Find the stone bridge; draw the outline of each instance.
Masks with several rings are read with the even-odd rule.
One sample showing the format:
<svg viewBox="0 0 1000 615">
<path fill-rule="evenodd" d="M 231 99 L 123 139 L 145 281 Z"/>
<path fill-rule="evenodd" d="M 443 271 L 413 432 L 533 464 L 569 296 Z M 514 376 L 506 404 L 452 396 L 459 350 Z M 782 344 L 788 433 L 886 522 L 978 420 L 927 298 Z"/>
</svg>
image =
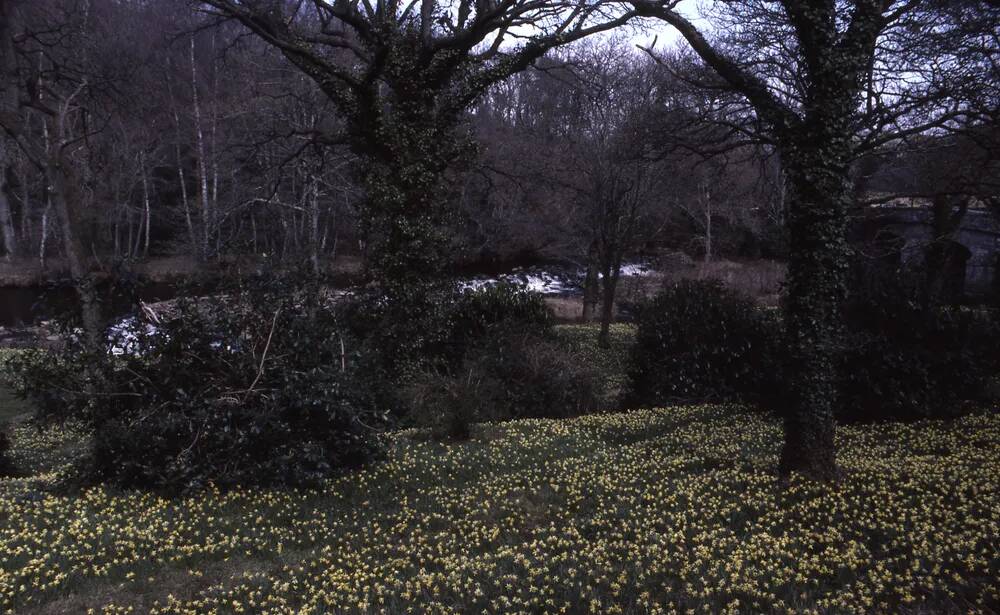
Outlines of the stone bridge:
<svg viewBox="0 0 1000 615">
<path fill-rule="evenodd" d="M 981 297 L 997 292 L 1000 288 L 1000 215 L 985 208 L 970 208 L 965 215 L 959 229 L 953 237 L 956 258 L 955 269 L 948 274 L 952 277 L 951 284 L 962 294 Z M 932 212 L 928 206 L 891 205 L 871 207 L 866 218 L 872 236 L 895 237 L 900 260 L 903 264 L 919 262 L 923 260 L 928 245 L 935 240 L 932 221 Z"/>
</svg>

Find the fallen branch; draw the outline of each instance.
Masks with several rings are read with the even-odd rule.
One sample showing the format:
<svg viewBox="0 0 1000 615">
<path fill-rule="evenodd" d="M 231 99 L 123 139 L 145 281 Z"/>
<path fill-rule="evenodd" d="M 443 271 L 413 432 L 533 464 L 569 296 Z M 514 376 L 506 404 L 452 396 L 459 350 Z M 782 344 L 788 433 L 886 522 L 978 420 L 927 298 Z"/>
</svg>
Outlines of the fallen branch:
<svg viewBox="0 0 1000 615">
<path fill-rule="evenodd" d="M 243 401 L 245 403 L 250 394 L 262 376 L 266 359 L 275 328 L 277 318 L 280 312 L 280 309 L 275 312 L 273 317 L 268 337 L 264 348 L 256 377 L 244 394 Z"/>
</svg>

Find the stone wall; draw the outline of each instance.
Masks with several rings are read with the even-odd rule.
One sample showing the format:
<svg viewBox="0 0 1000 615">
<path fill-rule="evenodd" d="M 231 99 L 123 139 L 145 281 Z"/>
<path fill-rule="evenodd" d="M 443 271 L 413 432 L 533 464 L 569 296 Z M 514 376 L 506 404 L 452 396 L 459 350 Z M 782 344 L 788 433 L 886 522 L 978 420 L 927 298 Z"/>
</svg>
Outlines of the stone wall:
<svg viewBox="0 0 1000 615">
<path fill-rule="evenodd" d="M 1000 252 L 1000 216 L 986 209 L 975 208 L 967 212 L 953 240 L 968 251 L 968 259 L 965 264 L 965 292 L 972 296 L 981 296 L 990 294 L 996 291 Z M 927 207 L 891 205 L 871 208 L 869 221 L 881 231 L 887 231 L 903 239 L 900 258 L 904 262 L 922 262 L 927 247 L 934 239 L 931 211 Z"/>
</svg>

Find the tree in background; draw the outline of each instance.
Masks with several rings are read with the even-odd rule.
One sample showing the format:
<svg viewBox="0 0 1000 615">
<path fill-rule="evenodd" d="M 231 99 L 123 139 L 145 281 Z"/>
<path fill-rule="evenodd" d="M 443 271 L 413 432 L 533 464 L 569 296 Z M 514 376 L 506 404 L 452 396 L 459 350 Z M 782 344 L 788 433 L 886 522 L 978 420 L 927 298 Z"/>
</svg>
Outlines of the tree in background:
<svg viewBox="0 0 1000 615">
<path fill-rule="evenodd" d="M 650 62 L 627 47 L 612 41 L 579 49 L 572 62 L 580 84 L 575 95 L 579 97 L 582 126 L 575 136 L 573 167 L 577 172 L 576 195 L 579 205 L 578 224 L 587 244 L 587 274 L 585 282 L 584 320 L 588 320 L 588 302 L 600 303 L 598 343 L 607 346 L 622 264 L 641 242 L 654 234 L 653 210 L 666 201 L 666 170 L 656 157 L 658 145 L 647 127 L 658 114 L 656 84 L 652 78 Z M 600 279 L 600 293 L 596 293 L 596 281 Z"/>
<path fill-rule="evenodd" d="M 117 111 L 115 86 L 127 79 L 134 67 L 135 54 L 122 53 L 118 45 L 128 45 L 126 37 L 113 36 L 111 32 L 118 16 L 114 5 L 91 6 L 89 2 L 29 2 L 7 1 L 0 5 L 0 130 L 44 179 L 46 199 L 55 211 L 71 278 L 80 300 L 83 330 L 92 345 L 99 343 L 103 323 L 90 258 L 92 247 L 87 236 L 92 227 L 89 206 L 93 195 L 89 141 L 108 126 Z"/>
</svg>

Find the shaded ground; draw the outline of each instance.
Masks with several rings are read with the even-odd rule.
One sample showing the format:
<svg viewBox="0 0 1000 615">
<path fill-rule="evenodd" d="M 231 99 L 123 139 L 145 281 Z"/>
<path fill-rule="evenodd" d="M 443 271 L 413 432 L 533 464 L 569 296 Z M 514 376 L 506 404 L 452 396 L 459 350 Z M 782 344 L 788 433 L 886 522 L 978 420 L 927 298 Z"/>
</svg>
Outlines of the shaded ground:
<svg viewBox="0 0 1000 615">
<path fill-rule="evenodd" d="M 7 386 L 0 384 L 0 426 L 11 420 L 25 416 L 30 411 L 30 407 L 24 400 L 17 398 Z"/>
</svg>

